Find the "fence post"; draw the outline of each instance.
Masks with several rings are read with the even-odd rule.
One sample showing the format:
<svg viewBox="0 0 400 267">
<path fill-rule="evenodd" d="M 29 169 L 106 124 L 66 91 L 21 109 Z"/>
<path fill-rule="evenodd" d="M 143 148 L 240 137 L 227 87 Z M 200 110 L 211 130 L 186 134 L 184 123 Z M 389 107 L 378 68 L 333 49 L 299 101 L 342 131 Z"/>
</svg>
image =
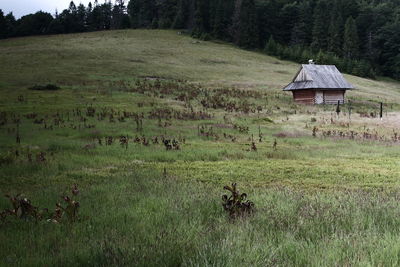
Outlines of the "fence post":
<svg viewBox="0 0 400 267">
<path fill-rule="evenodd" d="M 340 100 L 338 100 L 337 105 L 336 112 L 338 117 L 339 117 L 340 111 Z"/>
</svg>

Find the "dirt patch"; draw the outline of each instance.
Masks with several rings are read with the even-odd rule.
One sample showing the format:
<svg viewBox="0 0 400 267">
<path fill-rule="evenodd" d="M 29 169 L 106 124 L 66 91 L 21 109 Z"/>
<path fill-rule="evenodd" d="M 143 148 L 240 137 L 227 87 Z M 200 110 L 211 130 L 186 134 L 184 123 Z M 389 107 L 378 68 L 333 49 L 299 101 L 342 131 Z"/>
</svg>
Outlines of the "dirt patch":
<svg viewBox="0 0 400 267">
<path fill-rule="evenodd" d="M 281 70 L 277 70 L 279 71 L 274 71 L 275 73 L 284 74 L 292 74 L 290 72 Z"/>
<path fill-rule="evenodd" d="M 210 64 L 228 64 L 229 62 L 221 60 L 204 59 L 203 59 L 200 60 L 201 63 Z"/>
</svg>

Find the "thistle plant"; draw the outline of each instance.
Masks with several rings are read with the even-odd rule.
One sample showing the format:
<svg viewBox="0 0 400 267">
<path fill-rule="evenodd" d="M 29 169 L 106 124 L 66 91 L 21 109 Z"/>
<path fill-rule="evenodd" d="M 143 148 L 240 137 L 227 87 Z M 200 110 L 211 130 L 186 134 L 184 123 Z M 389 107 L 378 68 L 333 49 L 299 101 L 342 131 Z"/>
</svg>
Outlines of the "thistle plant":
<svg viewBox="0 0 400 267">
<path fill-rule="evenodd" d="M 224 186 L 224 190 L 228 190 L 231 194 L 230 196 L 226 195 L 222 195 L 222 201 L 223 201 L 222 205 L 225 211 L 229 213 L 230 218 L 235 219 L 235 218 L 242 217 L 246 215 L 250 215 L 254 210 L 254 203 L 248 200 L 246 200 L 247 198 L 247 194 L 245 193 L 240 194 L 239 190 L 237 189 L 237 185 L 238 184 L 234 183 L 230 186 Z"/>
</svg>

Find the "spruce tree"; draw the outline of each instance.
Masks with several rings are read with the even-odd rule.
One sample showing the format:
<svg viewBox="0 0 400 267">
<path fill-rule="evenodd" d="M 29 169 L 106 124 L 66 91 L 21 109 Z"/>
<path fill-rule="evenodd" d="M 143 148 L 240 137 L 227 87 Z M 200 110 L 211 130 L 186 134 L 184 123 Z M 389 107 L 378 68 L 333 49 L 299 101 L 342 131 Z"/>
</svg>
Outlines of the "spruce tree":
<svg viewBox="0 0 400 267">
<path fill-rule="evenodd" d="M 120 27 L 122 29 L 127 29 L 131 27 L 131 23 L 129 15 L 125 14 L 124 14 L 122 18 L 121 24 Z"/>
<path fill-rule="evenodd" d="M 130 0 L 128 4 L 127 10 L 129 15 L 131 19 L 131 27 L 133 28 L 137 28 L 141 26 L 141 20 L 140 15 L 141 7 L 141 1 L 135 0 Z"/>
<path fill-rule="evenodd" d="M 277 0 L 271 0 L 267 1 L 257 1 L 257 16 L 259 36 L 260 40 L 265 43 L 271 35 L 275 36 L 279 35 L 279 26 L 278 28 L 279 20 L 278 15 L 281 7 Z"/>
<path fill-rule="evenodd" d="M 83 4 L 79 4 L 77 8 L 76 16 L 77 22 L 77 30 L 78 32 L 82 32 L 86 31 L 86 25 L 87 27 L 86 20 L 86 8 Z"/>
<path fill-rule="evenodd" d="M 151 27 L 156 26 L 158 22 L 156 5 L 155 0 L 131 0 L 128 4 L 127 10 L 129 15 L 131 18 L 131 26 L 134 28 L 139 28 L 143 27 L 147 28 Z"/>
<path fill-rule="evenodd" d="M 102 17 L 102 11 L 100 5 L 99 5 L 97 0 L 95 0 L 91 14 L 91 26 L 92 30 L 103 30 Z"/>
<path fill-rule="evenodd" d="M 285 44 L 289 44 L 291 40 L 293 29 L 296 24 L 296 22 L 298 19 L 298 6 L 297 2 L 293 2 L 291 3 L 285 4 L 281 9 L 278 16 L 279 20 L 276 26 L 278 28 L 278 32 L 274 35 L 278 42 Z"/>
<path fill-rule="evenodd" d="M 125 16 L 126 10 L 125 1 L 123 0 L 116 0 L 115 3 L 112 8 L 112 15 L 111 28 L 114 29 L 118 29 L 123 28 L 123 21 Z"/>
<path fill-rule="evenodd" d="M 337 55 L 342 55 L 343 33 L 343 20 L 340 12 L 339 7 L 338 1 L 337 1 L 333 3 L 333 10 L 330 17 L 330 20 L 328 32 L 328 51 L 332 52 Z"/>
<path fill-rule="evenodd" d="M 319 64 L 323 65 L 326 64 L 326 57 L 323 51 L 320 49 L 316 57 L 316 63 Z"/>
<path fill-rule="evenodd" d="M 106 2 L 101 5 L 102 21 L 103 29 L 107 30 L 111 28 L 112 16 L 112 6 L 111 2 Z"/>
<path fill-rule="evenodd" d="M 324 51 L 327 47 L 327 41 L 328 23 L 326 22 L 326 18 L 327 8 L 328 6 L 325 0 L 320 0 L 317 4 L 314 10 L 314 24 L 312 33 L 313 37 L 313 39 L 311 45 L 312 49 L 316 51 L 320 49 L 324 49 Z"/>
<path fill-rule="evenodd" d="M 357 58 L 359 53 L 359 39 L 358 35 L 357 28 L 355 21 L 352 17 L 349 17 L 346 22 L 345 27 L 344 35 L 343 48 L 343 52 L 345 57 L 349 59 L 353 58 Z"/>
<path fill-rule="evenodd" d="M 360 45 L 361 43 L 360 51 L 365 57 L 365 58 L 369 60 L 373 60 L 375 52 L 374 38 L 376 35 L 377 29 L 375 21 L 377 16 L 374 15 L 374 7 L 369 4 L 364 3 L 360 8 L 361 8 L 360 12 L 356 20 L 357 27 L 360 34 Z"/>
<path fill-rule="evenodd" d="M 15 36 L 15 35 L 17 24 L 16 20 L 12 12 L 10 12 L 5 16 L 6 24 L 6 37 L 11 37 Z"/>
<path fill-rule="evenodd" d="M 177 10 L 177 12 L 173 23 L 172 26 L 173 29 L 181 29 L 185 28 L 188 16 L 188 1 L 186 0 L 179 0 Z"/>
<path fill-rule="evenodd" d="M 271 35 L 264 49 L 265 50 L 263 51 L 269 55 L 276 56 L 277 54 L 277 44 L 274 39 L 272 35 Z"/>
<path fill-rule="evenodd" d="M 245 48 L 254 48 L 258 46 L 258 26 L 257 21 L 255 4 L 254 0 L 244 0 L 242 1 L 238 0 L 242 3 L 235 8 L 239 8 L 239 10 L 236 10 L 239 19 L 237 23 L 238 25 L 235 43 L 239 46 Z"/>
<path fill-rule="evenodd" d="M 399 33 L 400 31 L 400 19 L 396 19 L 393 23 L 387 23 L 381 30 L 377 38 L 377 43 L 380 47 L 381 52 L 379 56 L 379 61 L 377 61 L 381 68 L 382 73 L 391 77 L 398 79 L 400 79 L 400 55 L 399 51 L 400 37 Z"/>
<path fill-rule="evenodd" d="M 307 61 L 313 59 L 313 55 L 309 49 L 308 48 L 304 48 L 301 54 L 301 59 L 300 57 L 301 62 L 309 62 Z"/>
<path fill-rule="evenodd" d="M 0 39 L 5 38 L 6 38 L 7 34 L 7 26 L 6 19 L 5 19 L 3 11 L 0 8 Z"/>
<path fill-rule="evenodd" d="M 226 29 L 224 14 L 224 1 L 222 0 L 217 0 L 216 7 L 215 15 L 214 19 L 213 32 L 213 36 L 217 38 L 224 39 L 225 35 Z"/>
<path fill-rule="evenodd" d="M 362 1 L 341 0 L 338 0 L 341 7 L 340 13 L 341 13 L 343 18 L 346 18 L 351 17 L 355 18 L 359 15 L 360 9 L 360 4 Z M 380 1 L 375 1 L 378 2 Z"/>
<path fill-rule="evenodd" d="M 234 5 L 234 11 L 232 17 L 232 23 L 230 29 L 230 33 L 232 37 L 234 43 L 237 43 L 239 31 L 238 30 L 240 23 L 241 8 L 242 2 L 244 0 L 235 0 Z"/>
<path fill-rule="evenodd" d="M 176 0 L 165 0 L 161 1 L 156 1 L 156 11 L 158 18 L 158 27 L 166 29 L 167 28 L 171 28 L 173 24 L 177 14 L 177 4 Z"/>
<path fill-rule="evenodd" d="M 92 15 L 93 7 L 91 2 L 89 2 L 87 7 L 86 8 L 86 16 L 85 14 L 86 26 L 87 30 L 90 31 L 94 30 L 93 27 L 93 19 Z M 57 20 L 57 17 L 56 18 Z"/>
<path fill-rule="evenodd" d="M 214 5 L 215 11 L 213 12 L 212 25 L 212 34 L 214 37 L 222 40 L 231 41 L 231 37 L 230 27 L 232 22 L 232 18 L 234 11 L 234 4 L 235 0 L 215 0 Z"/>
<path fill-rule="evenodd" d="M 204 33 L 208 33 L 209 31 L 209 4 L 209 0 L 196 0 L 195 4 L 196 10 L 195 8 L 194 21 L 194 26 L 192 31 L 192 35 L 195 37 L 201 37 Z"/>
<path fill-rule="evenodd" d="M 305 46 L 310 44 L 312 36 L 312 28 L 311 26 L 313 21 L 312 18 L 312 7 L 308 1 L 305 1 L 298 4 L 298 12 L 297 19 L 291 32 L 291 38 L 290 45 L 296 45 Z"/>
</svg>

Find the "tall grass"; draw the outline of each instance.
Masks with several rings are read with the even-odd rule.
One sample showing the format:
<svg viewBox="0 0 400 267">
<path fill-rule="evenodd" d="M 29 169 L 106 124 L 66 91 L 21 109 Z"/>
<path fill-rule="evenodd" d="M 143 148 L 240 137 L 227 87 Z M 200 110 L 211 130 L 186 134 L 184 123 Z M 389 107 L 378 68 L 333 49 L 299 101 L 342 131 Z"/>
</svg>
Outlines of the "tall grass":
<svg viewBox="0 0 400 267">
<path fill-rule="evenodd" d="M 164 177 L 158 172 L 137 170 L 119 172 L 117 177 L 105 183 L 81 186 L 81 202 L 80 220 L 73 225 L 12 220 L 3 224 L 0 232 L 1 244 L 0 255 L 4 265 L 38 265 L 103 266 L 107 265 L 126 266 L 175 266 L 179 265 L 200 266 L 235 266 L 250 265 L 255 266 L 278 265 L 282 266 L 373 265 L 399 265 L 398 253 L 400 248 L 397 241 L 400 236 L 400 206 L 397 193 L 369 193 L 361 190 L 336 192 L 305 192 L 276 187 L 267 189 L 242 187 L 256 204 L 256 212 L 249 217 L 232 221 L 223 210 L 220 200 L 223 189 L 198 182 L 182 182 L 170 176 Z M 56 201 L 58 192 L 53 189 L 32 194 L 31 199 L 42 206 L 50 205 Z M 3 207 L 6 202 L 0 202 Z"/>
<path fill-rule="evenodd" d="M 80 218 L 74 224 L 26 221 L 9 218 L 0 225 L 0 265 L 45 266 L 265 266 L 399 265 L 399 187 L 398 142 L 390 138 L 397 131 L 398 105 L 393 103 L 383 121 L 362 117 L 357 112 L 373 112 L 376 103 L 382 101 L 395 102 L 400 99 L 398 83 L 349 77 L 362 90 L 350 92 L 350 97 L 356 101 L 351 119 L 344 113 L 337 118 L 332 107 L 301 106 L 293 103 L 290 96 L 279 89 L 294 76 L 298 66 L 253 52 L 239 50 L 230 46 L 205 42 L 195 43 L 187 36 L 178 36 L 172 31 L 129 30 L 43 37 L 20 38 L 0 41 L 0 114 L 0 195 L 24 193 L 36 206 L 52 208 L 73 183 L 80 187 Z M 236 182 L 255 204 L 256 213 L 233 222 L 222 209 L 223 186 Z M 149 116 L 152 111 L 167 109 L 182 112 L 205 112 L 206 118 L 183 119 L 163 117 L 159 119 Z M 154 76 L 169 84 L 167 90 L 133 90 L 137 81 L 154 80 Z M 385 140 L 338 138 L 340 131 L 385 135 Z M 60 91 L 28 91 L 29 86 L 49 83 L 60 85 Z M 161 141 L 163 137 L 179 140 L 180 150 L 167 150 Z M 124 111 L 141 117 L 144 126 L 138 128 L 134 116 L 117 120 Z M 11 208 L 7 199 L 0 196 L 0 210 Z M 334 138 L 321 136 L 323 131 L 336 131 Z M 120 136 L 128 137 L 128 147 L 119 144 Z M 88 107 L 96 109 L 94 117 L 85 115 Z M 105 145 L 105 137 L 113 137 L 113 145 Z M 186 87 L 199 96 L 190 99 Z M 39 153 L 44 153 L 46 160 L 35 160 Z M 316 136 L 312 136 L 313 127 L 321 129 Z M 105 109 L 107 114 L 104 118 L 97 117 Z M 16 143 L 17 129 L 21 141 Z M 156 135 L 160 143 L 151 141 Z M 258 151 L 251 149 L 253 141 Z M 31 118 L 36 115 L 39 122 Z"/>
</svg>

